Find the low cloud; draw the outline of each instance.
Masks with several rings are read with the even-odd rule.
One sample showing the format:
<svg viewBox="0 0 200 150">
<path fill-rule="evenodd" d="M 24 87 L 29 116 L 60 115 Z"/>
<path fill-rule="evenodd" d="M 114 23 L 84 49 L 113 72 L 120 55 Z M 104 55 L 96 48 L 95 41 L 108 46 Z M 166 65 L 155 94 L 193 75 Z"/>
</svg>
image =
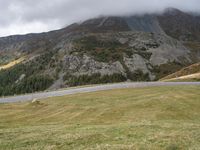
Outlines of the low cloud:
<svg viewBox="0 0 200 150">
<path fill-rule="evenodd" d="M 200 4 L 199 0 L 0 0 L 0 36 L 4 36 L 14 34 L 21 34 L 33 32 L 42 32 L 56 29 L 61 28 L 75 22 L 81 21 L 89 18 L 96 17 L 100 15 L 127 15 L 149 13 L 162 12 L 165 8 L 172 7 L 185 11 L 196 12 L 200 12 Z"/>
</svg>

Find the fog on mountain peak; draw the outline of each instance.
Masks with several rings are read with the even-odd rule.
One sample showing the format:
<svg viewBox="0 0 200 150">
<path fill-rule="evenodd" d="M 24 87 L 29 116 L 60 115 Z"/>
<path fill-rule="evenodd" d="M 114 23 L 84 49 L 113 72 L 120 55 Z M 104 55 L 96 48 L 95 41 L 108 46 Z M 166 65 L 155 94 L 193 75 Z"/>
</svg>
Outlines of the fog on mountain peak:
<svg viewBox="0 0 200 150">
<path fill-rule="evenodd" d="M 21 34 L 33 32 L 42 32 L 56 29 L 61 28 L 75 22 L 83 21 L 84 20 L 102 15 L 106 16 L 113 15 L 129 15 L 149 13 L 159 13 L 169 7 L 191 12 L 200 12 L 200 5 L 199 0 L 148 0 L 150 1 L 142 0 L 100 0 L 102 1 L 96 0 L 41 0 L 11 0 L 7 1 L 3 0 L 0 0 L 0 36 L 15 34 Z"/>
</svg>

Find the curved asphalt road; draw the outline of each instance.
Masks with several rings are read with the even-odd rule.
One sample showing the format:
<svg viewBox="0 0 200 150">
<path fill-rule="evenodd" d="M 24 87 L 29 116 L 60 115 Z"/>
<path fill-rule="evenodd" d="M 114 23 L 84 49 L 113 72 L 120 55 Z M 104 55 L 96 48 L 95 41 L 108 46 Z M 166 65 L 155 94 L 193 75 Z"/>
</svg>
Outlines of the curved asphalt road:
<svg viewBox="0 0 200 150">
<path fill-rule="evenodd" d="M 160 86 L 167 86 L 186 85 L 199 85 L 200 87 L 200 82 L 134 82 L 130 83 L 125 83 L 109 84 L 94 86 L 90 87 L 86 87 L 71 89 L 67 89 L 55 91 L 46 92 L 30 94 L 25 95 L 17 96 L 10 97 L 0 98 L 0 103 L 4 103 L 19 102 L 30 101 L 34 99 L 42 99 L 52 97 L 56 97 L 61 96 L 74 94 L 81 93 L 85 93 L 99 91 L 109 90 L 114 89 L 133 88 L 147 87 Z"/>
</svg>

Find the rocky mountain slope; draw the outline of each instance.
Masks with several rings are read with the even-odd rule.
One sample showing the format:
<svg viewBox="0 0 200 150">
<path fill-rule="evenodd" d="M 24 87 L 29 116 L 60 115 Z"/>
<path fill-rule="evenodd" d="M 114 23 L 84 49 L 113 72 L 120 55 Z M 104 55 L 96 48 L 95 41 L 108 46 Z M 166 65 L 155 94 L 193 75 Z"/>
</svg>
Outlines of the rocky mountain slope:
<svg viewBox="0 0 200 150">
<path fill-rule="evenodd" d="M 48 89 L 54 89 L 62 87 L 98 83 L 117 82 L 129 80 L 136 81 L 144 81 L 157 80 L 180 69 L 185 66 L 200 61 L 200 40 L 199 36 L 200 30 L 200 17 L 196 15 L 187 13 L 174 9 L 168 9 L 162 14 L 148 14 L 140 16 L 110 17 L 101 17 L 85 21 L 85 22 L 73 24 L 63 29 L 46 33 L 37 34 L 19 35 L 0 38 L 0 66 L 5 65 L 21 58 L 25 58 L 22 62 L 11 67 L 0 71 L 0 95 L 8 95 L 16 93 L 23 93 L 43 90 Z"/>
</svg>

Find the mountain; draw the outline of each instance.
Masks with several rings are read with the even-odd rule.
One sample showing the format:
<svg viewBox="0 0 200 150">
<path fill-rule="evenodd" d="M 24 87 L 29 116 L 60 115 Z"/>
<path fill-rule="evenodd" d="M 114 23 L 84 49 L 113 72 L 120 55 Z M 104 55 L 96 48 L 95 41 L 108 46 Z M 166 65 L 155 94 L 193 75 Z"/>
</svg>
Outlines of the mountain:
<svg viewBox="0 0 200 150">
<path fill-rule="evenodd" d="M 184 13 L 181 11 L 176 9 L 168 8 L 163 15 L 159 16 L 158 17 L 159 22 L 165 32 L 170 36 L 174 38 L 178 39 L 182 41 L 199 41 L 200 39 L 200 35 L 199 37 L 200 31 L 200 26 L 199 28 L 200 22 L 200 16 L 198 15 L 188 13 Z"/>
<path fill-rule="evenodd" d="M 99 83 L 119 82 L 128 80 L 137 81 L 148 81 L 157 80 L 179 70 L 184 67 L 200 61 L 200 16 L 193 14 L 183 12 L 179 10 L 170 8 L 166 10 L 163 14 L 148 14 L 137 16 L 105 16 L 84 21 L 80 23 L 76 23 L 62 29 L 45 33 L 38 34 L 18 35 L 0 38 L 0 68 L 4 68 L 0 70 L 0 95 L 7 95 L 45 90 L 51 90 L 63 87 Z"/>
</svg>

